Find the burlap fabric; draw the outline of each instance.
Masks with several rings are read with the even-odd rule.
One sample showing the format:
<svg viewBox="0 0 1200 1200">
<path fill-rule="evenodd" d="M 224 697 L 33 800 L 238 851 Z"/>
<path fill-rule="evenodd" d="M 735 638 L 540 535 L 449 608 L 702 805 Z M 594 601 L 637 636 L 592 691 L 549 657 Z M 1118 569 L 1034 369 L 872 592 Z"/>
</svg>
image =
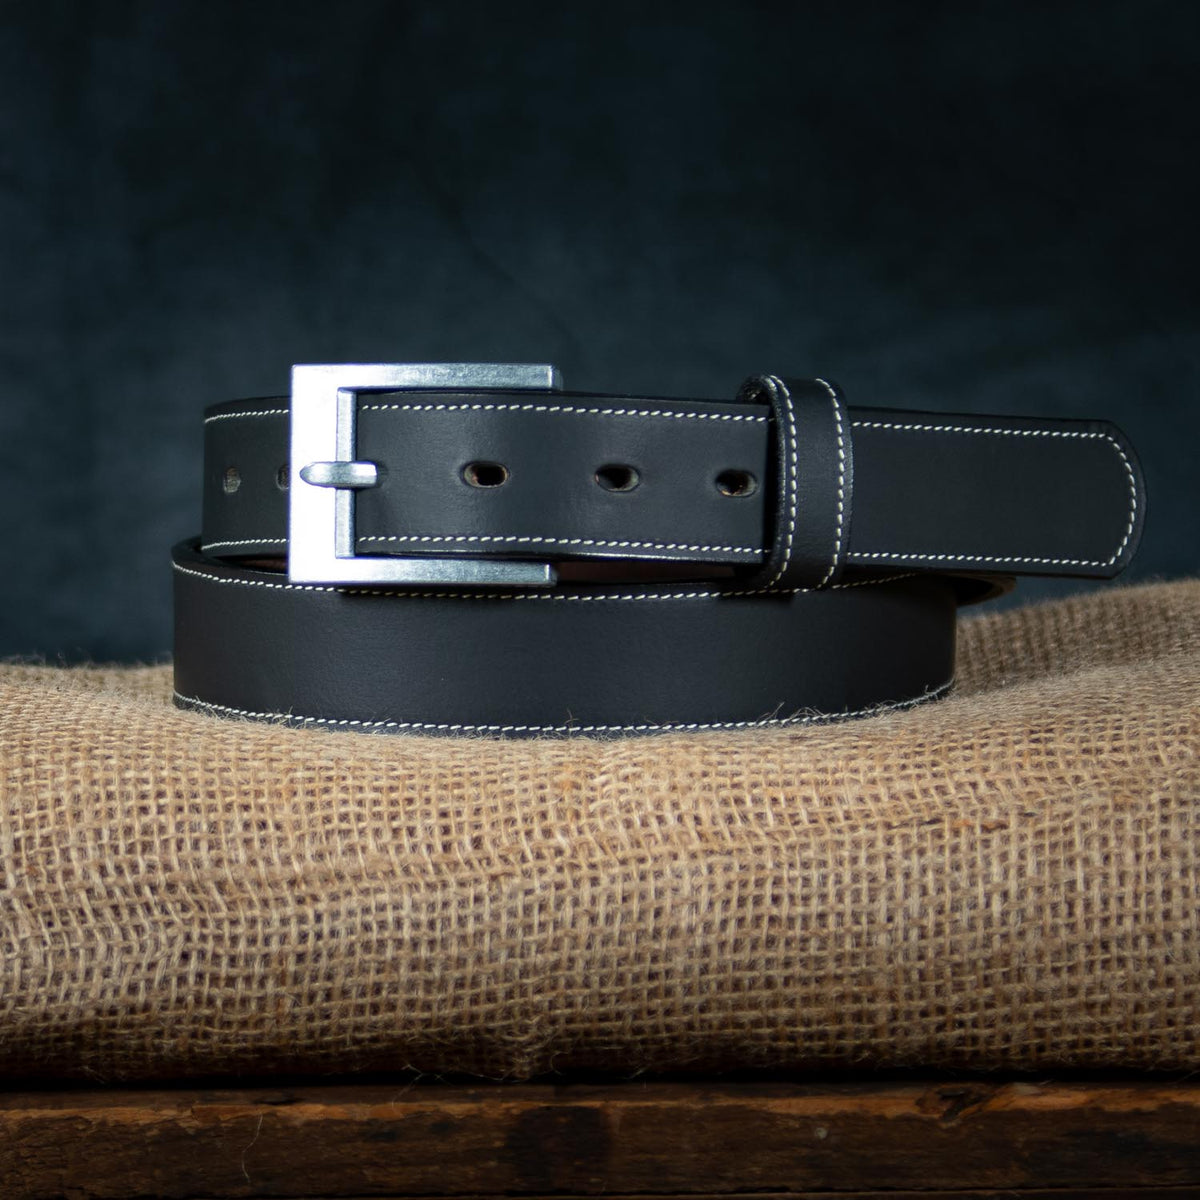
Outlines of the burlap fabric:
<svg viewBox="0 0 1200 1200">
<path fill-rule="evenodd" d="M 1197 938 L 1200 747 L 1200 582 L 1127 588 L 963 622 L 958 693 L 940 704 L 831 727 L 567 741 L 449 740 L 278 728 L 224 721 L 171 708 L 168 668 L 70 670 L 12 666 L 1 668 L 0 1072 L 120 1080 L 238 1072 L 418 1068 L 512 1077 L 582 1065 L 619 1069 L 900 1065 L 977 1068 L 1200 1067 L 1200 943 Z"/>
</svg>

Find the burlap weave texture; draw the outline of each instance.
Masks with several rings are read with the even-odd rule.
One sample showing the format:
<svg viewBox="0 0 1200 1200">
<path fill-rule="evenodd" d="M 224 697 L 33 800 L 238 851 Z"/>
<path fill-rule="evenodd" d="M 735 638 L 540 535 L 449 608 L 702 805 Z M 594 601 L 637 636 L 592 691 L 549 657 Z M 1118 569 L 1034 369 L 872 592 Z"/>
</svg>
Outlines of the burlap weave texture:
<svg viewBox="0 0 1200 1200">
<path fill-rule="evenodd" d="M 958 692 L 942 703 L 836 726 L 592 740 L 456 740 L 288 729 L 220 720 L 171 708 L 169 670 L 0 666 L 0 1073 L 125 1080 L 266 1071 L 459 1070 L 510 1078 L 574 1066 L 638 1069 L 876 1065 L 984 1068 L 1200 1067 L 1200 943 L 1197 938 L 1197 804 L 1200 800 L 1200 582 L 1122 588 L 963 622 Z"/>
</svg>

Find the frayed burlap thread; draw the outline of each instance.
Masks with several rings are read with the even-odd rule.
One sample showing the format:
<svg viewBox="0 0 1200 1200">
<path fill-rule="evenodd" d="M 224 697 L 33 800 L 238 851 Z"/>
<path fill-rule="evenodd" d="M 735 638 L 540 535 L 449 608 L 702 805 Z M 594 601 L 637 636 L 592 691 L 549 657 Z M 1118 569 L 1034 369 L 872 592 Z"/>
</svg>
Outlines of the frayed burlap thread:
<svg viewBox="0 0 1200 1200">
<path fill-rule="evenodd" d="M 1200 1067 L 1200 942 L 1197 937 L 1200 753 L 1200 581 L 1124 588 L 963 621 L 958 691 L 941 703 L 835 726 L 594 740 L 461 740 L 301 730 L 215 719 L 171 707 L 169 670 L 0 666 L 0 1074 L 140 1081 L 253 1072 L 333 1072 L 411 1067 L 513 1078 L 577 1066 L 621 1070 L 894 1066 L 985 1069 Z"/>
</svg>

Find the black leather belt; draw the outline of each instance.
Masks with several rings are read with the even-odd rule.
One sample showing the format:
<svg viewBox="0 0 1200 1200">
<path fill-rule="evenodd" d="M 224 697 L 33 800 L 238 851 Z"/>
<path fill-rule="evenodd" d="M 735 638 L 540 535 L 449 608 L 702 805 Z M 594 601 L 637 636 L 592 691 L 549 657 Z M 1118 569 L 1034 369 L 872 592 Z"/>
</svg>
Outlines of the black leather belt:
<svg viewBox="0 0 1200 1200">
<path fill-rule="evenodd" d="M 1128 564 L 1139 538 L 1146 504 L 1139 462 L 1124 435 L 1108 422 L 850 409 L 834 384 L 766 375 L 749 378 L 733 402 L 566 393 L 554 367 L 458 364 L 296 366 L 291 397 L 220 404 L 206 413 L 203 537 L 175 547 L 175 677 L 178 704 L 222 715 L 362 730 L 529 735 L 780 726 L 875 712 L 939 696 L 952 685 L 957 605 L 1003 590 L 1017 574 L 1112 577 Z"/>
</svg>

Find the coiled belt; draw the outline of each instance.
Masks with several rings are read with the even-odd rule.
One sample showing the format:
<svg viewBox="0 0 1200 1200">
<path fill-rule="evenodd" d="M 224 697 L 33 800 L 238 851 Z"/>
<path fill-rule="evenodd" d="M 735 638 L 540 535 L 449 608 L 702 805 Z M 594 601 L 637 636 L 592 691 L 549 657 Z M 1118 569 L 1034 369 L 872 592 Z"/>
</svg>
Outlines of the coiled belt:
<svg viewBox="0 0 1200 1200">
<path fill-rule="evenodd" d="M 779 726 L 857 715 L 937 697 L 952 685 L 957 605 L 1005 590 L 1015 574 L 1114 577 L 1134 554 L 1146 508 L 1136 454 L 1109 422 L 934 414 L 850 407 L 828 381 L 752 376 L 732 402 L 566 393 L 554 367 L 482 363 L 295 366 L 290 397 L 216 405 L 205 416 L 203 535 L 174 548 L 176 703 L 220 715 L 361 730 L 531 735 Z"/>
</svg>

